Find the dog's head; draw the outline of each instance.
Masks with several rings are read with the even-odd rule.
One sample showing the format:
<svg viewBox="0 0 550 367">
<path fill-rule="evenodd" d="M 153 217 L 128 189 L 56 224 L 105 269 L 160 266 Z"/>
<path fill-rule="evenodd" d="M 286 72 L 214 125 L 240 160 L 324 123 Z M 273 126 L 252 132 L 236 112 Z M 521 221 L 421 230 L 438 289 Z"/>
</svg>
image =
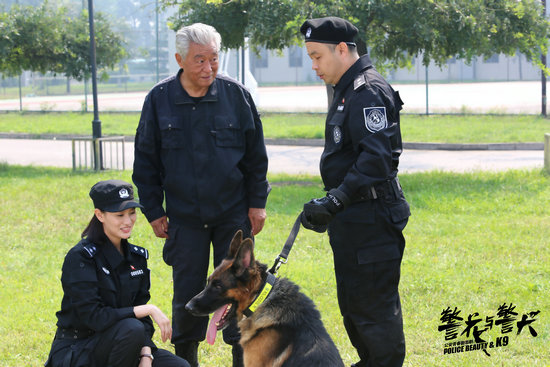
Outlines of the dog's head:
<svg viewBox="0 0 550 367">
<path fill-rule="evenodd" d="M 207 287 L 187 303 L 186 310 L 196 316 L 205 316 L 214 312 L 207 333 L 207 339 L 209 343 L 214 344 L 216 331 L 224 328 L 234 319 L 241 320 L 243 312 L 252 302 L 258 290 L 262 283 L 267 267 L 254 260 L 254 244 L 251 238 L 243 239 L 242 233 L 239 229 L 232 240 L 228 255 L 213 272 L 208 279 Z"/>
</svg>

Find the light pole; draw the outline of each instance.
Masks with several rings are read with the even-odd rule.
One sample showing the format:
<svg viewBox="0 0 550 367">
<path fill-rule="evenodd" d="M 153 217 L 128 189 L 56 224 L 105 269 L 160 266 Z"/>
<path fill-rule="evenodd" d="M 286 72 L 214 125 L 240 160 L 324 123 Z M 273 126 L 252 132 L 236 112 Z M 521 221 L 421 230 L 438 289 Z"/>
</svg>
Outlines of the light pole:
<svg viewBox="0 0 550 367">
<path fill-rule="evenodd" d="M 547 108 L 546 87 L 546 79 L 545 70 L 541 70 L 542 97 L 542 101 L 541 112 L 542 116 L 546 117 L 547 115 L 546 106 Z M 546 68 L 547 64 L 547 58 L 546 54 L 542 54 L 541 57 L 541 61 L 542 65 Z M 546 19 L 546 0 L 542 0 L 543 10 L 543 14 Z"/>
<path fill-rule="evenodd" d="M 93 0 L 88 0 L 89 20 L 90 44 L 90 55 L 92 78 L 94 119 L 92 122 L 92 128 L 94 145 L 94 168 L 97 170 L 101 169 L 101 151 L 100 144 L 96 144 L 96 139 L 101 138 L 101 122 L 99 119 L 98 108 L 97 85 L 96 48 L 95 39 L 93 8 Z"/>
</svg>

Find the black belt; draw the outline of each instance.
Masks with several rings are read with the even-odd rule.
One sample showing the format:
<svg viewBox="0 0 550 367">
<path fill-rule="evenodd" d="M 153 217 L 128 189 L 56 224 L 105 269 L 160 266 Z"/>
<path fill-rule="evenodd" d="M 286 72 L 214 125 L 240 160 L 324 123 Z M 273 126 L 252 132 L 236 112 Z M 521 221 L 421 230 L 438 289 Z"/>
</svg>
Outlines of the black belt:
<svg viewBox="0 0 550 367">
<path fill-rule="evenodd" d="M 359 194 L 352 199 L 352 203 L 378 199 L 379 198 L 383 198 L 388 195 L 393 194 L 397 198 L 402 191 L 399 181 L 398 176 L 387 180 L 379 185 L 367 187 L 361 190 Z"/>
<path fill-rule="evenodd" d="M 58 328 L 56 332 L 55 338 L 58 339 L 82 339 L 87 338 L 95 334 L 96 333 L 92 330 L 84 330 L 72 329 Z"/>
</svg>

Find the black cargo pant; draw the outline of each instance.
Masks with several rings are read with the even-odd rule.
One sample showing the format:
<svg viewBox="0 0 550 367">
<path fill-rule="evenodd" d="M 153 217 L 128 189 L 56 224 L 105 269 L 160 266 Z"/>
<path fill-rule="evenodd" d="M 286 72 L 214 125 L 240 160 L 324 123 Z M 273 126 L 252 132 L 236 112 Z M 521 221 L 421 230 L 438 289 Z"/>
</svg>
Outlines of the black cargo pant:
<svg viewBox="0 0 550 367">
<path fill-rule="evenodd" d="M 363 367 L 388 366 L 395 367 L 402 366 L 405 355 L 405 342 L 400 299 L 398 289 L 400 277 L 400 267 L 405 245 L 405 241 L 402 232 L 408 220 L 410 213 L 408 205 L 403 197 L 367 201 L 354 204 L 338 215 L 331 222 L 328 229 L 330 241 L 333 252 L 339 305 L 345 327 L 352 344 L 356 349 L 362 361 L 357 365 Z"/>
<path fill-rule="evenodd" d="M 166 240 L 163 251 L 163 257 L 166 264 L 172 266 L 173 278 L 172 325 L 173 329 L 172 344 L 179 344 L 194 341 L 204 341 L 208 324 L 208 317 L 197 317 L 190 314 L 185 308 L 188 301 L 203 290 L 206 284 L 210 253 L 210 244 L 212 244 L 214 266 L 218 265 L 226 257 L 232 238 L 239 229 L 243 231 L 244 238 L 249 237 L 251 228 L 247 210 L 241 210 L 233 213 L 222 223 L 200 227 L 187 225 L 170 221 L 168 234 L 170 238 Z M 240 334 L 235 321 L 223 330 L 223 338 L 226 343 L 232 345 L 237 344 L 240 339 Z"/>
<path fill-rule="evenodd" d="M 73 340 L 69 337 L 54 340 L 50 357 L 46 363 L 46 367 L 78 367 L 82 366 L 107 367 L 137 367 L 139 363 L 139 358 L 142 347 L 145 345 L 146 337 L 144 326 L 142 322 L 134 318 L 128 318 L 119 321 L 111 327 L 88 338 Z M 154 360 L 153 367 L 189 367 L 188 363 L 183 359 L 165 350 L 158 349 L 153 351 Z"/>
</svg>

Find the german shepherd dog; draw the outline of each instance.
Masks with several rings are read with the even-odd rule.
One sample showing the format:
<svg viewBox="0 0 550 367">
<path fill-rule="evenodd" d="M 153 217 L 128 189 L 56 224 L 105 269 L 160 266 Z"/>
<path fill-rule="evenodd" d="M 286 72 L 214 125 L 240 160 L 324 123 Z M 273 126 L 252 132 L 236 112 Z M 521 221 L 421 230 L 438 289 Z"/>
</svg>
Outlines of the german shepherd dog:
<svg viewBox="0 0 550 367">
<path fill-rule="evenodd" d="M 267 272 L 267 266 L 255 260 L 253 250 L 253 241 L 249 238 L 243 240 L 241 231 L 238 231 L 232 240 L 228 255 L 209 277 L 206 288 L 200 293 L 190 300 L 186 307 L 189 312 L 197 316 L 205 316 L 214 312 L 207 333 L 207 340 L 210 344 L 214 343 L 216 332 L 227 326 L 236 317 L 241 333 L 240 343 L 243 349 L 244 367 L 345 367 L 335 345 L 322 323 L 320 315 L 312 300 L 302 293 L 297 285 L 285 278 L 276 278 Z"/>
</svg>

